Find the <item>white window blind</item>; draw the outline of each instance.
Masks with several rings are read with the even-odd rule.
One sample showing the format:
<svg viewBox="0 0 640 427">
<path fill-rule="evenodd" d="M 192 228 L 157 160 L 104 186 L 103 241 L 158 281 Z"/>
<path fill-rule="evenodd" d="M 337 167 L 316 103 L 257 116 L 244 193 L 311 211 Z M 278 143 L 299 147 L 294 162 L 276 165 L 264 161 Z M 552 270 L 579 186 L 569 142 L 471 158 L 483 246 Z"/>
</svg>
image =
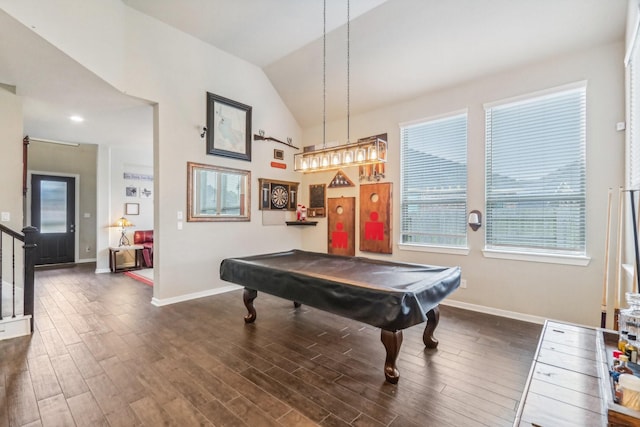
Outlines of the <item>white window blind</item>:
<svg viewBox="0 0 640 427">
<path fill-rule="evenodd" d="M 430 246 L 463 247 L 467 246 L 466 227 L 467 149 L 467 112 L 437 119 L 405 125 L 401 125 L 401 243 Z"/>
<path fill-rule="evenodd" d="M 586 87 L 581 83 L 580 87 L 519 101 L 486 107 L 486 249 L 492 249 L 575 255 L 585 255 L 586 146 L 585 133 Z"/>
</svg>

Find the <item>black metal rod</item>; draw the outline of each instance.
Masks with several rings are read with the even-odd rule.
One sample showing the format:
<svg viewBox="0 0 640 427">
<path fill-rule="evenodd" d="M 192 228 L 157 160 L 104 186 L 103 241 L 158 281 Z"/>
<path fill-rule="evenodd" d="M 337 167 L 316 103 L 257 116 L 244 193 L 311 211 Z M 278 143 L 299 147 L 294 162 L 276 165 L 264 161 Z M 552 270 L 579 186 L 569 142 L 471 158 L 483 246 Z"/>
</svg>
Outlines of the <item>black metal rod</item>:
<svg viewBox="0 0 640 427">
<path fill-rule="evenodd" d="M 16 317 L 15 303 L 16 293 L 16 287 L 15 264 L 15 238 L 12 238 L 12 318 Z"/>
<path fill-rule="evenodd" d="M 37 228 L 31 226 L 27 226 L 22 231 L 24 234 L 24 262 L 25 266 L 24 275 L 24 315 L 31 315 L 31 331 L 33 334 L 35 321 L 34 304 L 34 289 L 35 291 L 34 268 L 37 255 L 36 250 L 39 233 Z"/>
<path fill-rule="evenodd" d="M 637 190 L 630 190 L 629 192 L 630 196 L 630 200 L 632 217 L 633 228 L 634 242 L 635 258 L 636 268 L 636 285 L 638 281 L 638 277 L 640 274 L 640 254 L 638 244 L 638 234 L 636 218 L 636 212 L 635 205 L 634 194 Z M 635 288 L 638 289 L 638 287 Z"/>
<path fill-rule="evenodd" d="M 3 273 L 3 252 L 2 254 L 3 246 L 3 231 L 4 230 L 0 229 L 0 320 L 4 319 L 3 318 L 2 295 L 3 297 L 3 276 L 2 271 Z"/>
</svg>

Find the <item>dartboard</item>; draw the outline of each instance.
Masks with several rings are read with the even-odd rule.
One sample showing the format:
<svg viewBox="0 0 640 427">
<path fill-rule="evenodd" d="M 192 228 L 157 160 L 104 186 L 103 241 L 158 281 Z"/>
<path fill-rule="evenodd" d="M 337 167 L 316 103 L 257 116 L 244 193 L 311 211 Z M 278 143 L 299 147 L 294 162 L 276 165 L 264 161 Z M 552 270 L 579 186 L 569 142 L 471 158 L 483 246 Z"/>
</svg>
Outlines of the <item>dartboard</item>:
<svg viewBox="0 0 640 427">
<path fill-rule="evenodd" d="M 287 188 L 281 185 L 277 185 L 272 187 L 271 194 L 271 201 L 273 206 L 278 209 L 282 209 L 287 206 L 288 196 L 288 192 Z"/>
</svg>

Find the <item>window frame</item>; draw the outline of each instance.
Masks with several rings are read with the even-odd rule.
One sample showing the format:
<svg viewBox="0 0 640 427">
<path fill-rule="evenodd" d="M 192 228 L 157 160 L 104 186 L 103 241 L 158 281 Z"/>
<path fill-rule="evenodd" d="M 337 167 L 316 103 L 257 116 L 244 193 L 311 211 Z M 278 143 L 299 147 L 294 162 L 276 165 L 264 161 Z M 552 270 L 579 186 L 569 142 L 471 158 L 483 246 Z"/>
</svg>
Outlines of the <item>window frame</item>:
<svg viewBox="0 0 640 427">
<path fill-rule="evenodd" d="M 517 106 L 527 103 L 533 103 L 538 100 L 542 102 L 552 97 L 567 94 L 573 91 L 583 91 L 582 130 L 582 156 L 584 160 L 582 165 L 583 175 L 582 179 L 583 191 L 581 197 L 583 205 L 582 217 L 584 221 L 582 233 L 582 251 L 526 247 L 525 245 L 515 246 L 504 244 L 490 243 L 486 232 L 485 237 L 485 245 L 483 251 L 484 256 L 488 258 L 498 258 L 577 265 L 588 265 L 590 260 L 588 256 L 587 221 L 587 119 L 587 81 L 579 81 L 571 84 L 564 85 L 484 104 L 485 116 L 485 213 L 485 225 L 490 228 L 491 215 L 489 215 L 490 179 L 490 157 L 491 129 L 488 117 L 490 110 L 497 107 L 503 107 L 511 105 Z M 554 195 L 549 195 L 551 199 Z"/>
<path fill-rule="evenodd" d="M 465 255 L 469 253 L 468 242 L 467 216 L 468 198 L 468 144 L 469 112 L 467 108 L 458 110 L 434 116 L 427 117 L 410 121 L 399 123 L 400 149 L 400 229 L 398 245 L 399 249 L 403 250 Z M 464 127 L 465 131 L 464 140 L 464 165 L 465 169 L 464 190 L 464 218 L 460 224 L 464 231 L 464 243 L 460 245 L 455 245 L 419 242 L 405 242 L 404 240 L 407 235 L 404 230 L 404 216 L 405 198 L 404 189 L 406 177 L 405 170 L 406 164 L 404 143 L 404 130 L 409 128 L 440 121 L 444 122 L 448 120 L 453 120 L 461 117 L 464 116 Z M 439 204 L 434 202 L 432 205 Z"/>
</svg>

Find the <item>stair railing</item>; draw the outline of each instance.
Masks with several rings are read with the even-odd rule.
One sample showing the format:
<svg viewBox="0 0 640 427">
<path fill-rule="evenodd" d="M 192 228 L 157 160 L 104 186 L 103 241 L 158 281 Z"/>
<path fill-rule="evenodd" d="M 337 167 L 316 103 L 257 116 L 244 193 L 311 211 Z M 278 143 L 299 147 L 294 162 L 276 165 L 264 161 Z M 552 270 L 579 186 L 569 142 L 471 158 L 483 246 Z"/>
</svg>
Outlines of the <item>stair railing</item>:
<svg viewBox="0 0 640 427">
<path fill-rule="evenodd" d="M 11 310 L 9 314 L 5 315 L 1 302 L 0 305 L 0 320 L 8 316 L 16 318 L 16 255 L 17 251 L 16 246 L 17 242 L 22 242 L 24 254 L 23 261 L 24 286 L 23 297 L 23 312 L 24 316 L 31 315 L 30 329 L 32 333 L 34 329 L 34 271 L 37 243 L 38 229 L 31 226 L 24 227 L 21 234 L 1 224 L 0 225 L 0 302 L 3 294 L 3 285 L 7 277 L 4 271 L 5 262 L 3 262 L 3 257 L 7 249 L 4 248 L 5 242 L 9 242 L 9 246 L 8 251 L 11 258 L 11 263 L 9 276 L 10 281 L 6 281 L 11 285 Z"/>
</svg>

